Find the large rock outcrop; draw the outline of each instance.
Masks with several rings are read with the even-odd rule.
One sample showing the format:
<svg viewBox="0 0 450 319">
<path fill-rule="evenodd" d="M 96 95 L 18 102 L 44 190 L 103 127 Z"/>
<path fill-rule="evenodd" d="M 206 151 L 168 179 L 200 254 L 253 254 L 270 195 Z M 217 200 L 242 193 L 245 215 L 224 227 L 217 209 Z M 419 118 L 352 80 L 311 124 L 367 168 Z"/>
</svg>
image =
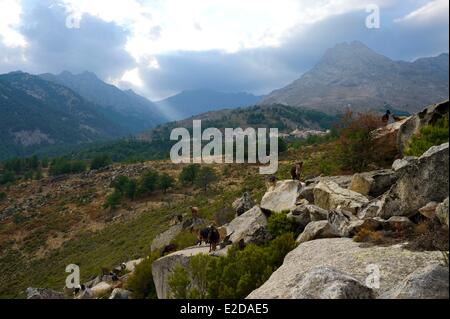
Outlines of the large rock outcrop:
<svg viewBox="0 0 450 319">
<path fill-rule="evenodd" d="M 437 202 L 441 202 L 449 195 L 449 142 L 439 146 L 435 146 L 431 148 L 419 158 L 408 165 L 398 170 L 399 177 L 397 181 L 388 192 L 379 199 L 374 204 L 369 215 L 375 215 L 386 219 L 392 216 L 405 216 L 410 217 L 418 213 L 419 209 L 433 201 Z"/>
<path fill-rule="evenodd" d="M 346 189 L 342 188 L 337 184 L 331 181 L 326 181 L 324 182 L 320 182 L 314 189 L 314 204 L 326 210 L 331 210 L 340 207 L 345 210 L 349 211 L 354 214 L 357 214 L 360 209 L 370 201 L 364 196 L 356 192 Z"/>
<path fill-rule="evenodd" d="M 244 240 L 245 243 L 262 243 L 270 239 L 270 237 L 266 229 L 267 225 L 267 218 L 260 208 L 256 206 L 251 209 L 243 214 L 237 217 L 232 221 L 228 224 L 224 226 L 227 230 L 227 234 L 232 234 L 229 240 L 233 243 L 237 243 L 241 240 Z"/>
<path fill-rule="evenodd" d="M 130 291 L 120 288 L 115 288 L 112 292 L 109 298 L 110 299 L 121 299 L 123 300 L 128 299 L 132 299 L 131 296 L 132 295 Z"/>
<path fill-rule="evenodd" d="M 382 247 L 375 246 L 371 247 L 364 247 L 348 238 L 335 238 L 331 239 L 320 239 L 303 243 L 287 255 L 282 266 L 274 272 L 268 281 L 250 294 L 247 298 L 258 299 L 275 299 L 295 296 L 295 289 L 307 273 L 317 267 L 329 267 L 346 274 L 364 284 L 369 275 L 373 274 L 372 266 L 378 267 L 380 274 L 380 284 L 378 289 L 373 289 L 376 296 L 381 296 L 400 284 L 405 278 L 419 268 L 425 267 L 431 263 L 439 263 L 442 258 L 441 252 L 416 252 L 403 249 L 401 245 Z"/>
<path fill-rule="evenodd" d="M 136 266 L 140 264 L 144 259 L 142 258 L 138 259 L 137 259 L 125 262 L 125 270 L 132 273 L 133 272 L 134 272 Z"/>
<path fill-rule="evenodd" d="M 349 189 L 363 195 L 368 195 L 372 197 L 377 197 L 383 194 L 390 189 L 390 187 L 397 181 L 397 176 L 393 170 L 386 169 L 384 170 L 380 170 L 362 173 L 358 173 L 353 175 Z"/>
<path fill-rule="evenodd" d="M 396 287 L 382 296 L 382 298 L 391 299 L 449 299 L 449 268 L 438 264 L 432 264 L 424 268 L 418 269 L 408 276 Z"/>
<path fill-rule="evenodd" d="M 404 120 L 397 122 L 392 123 L 378 129 L 370 133 L 372 141 L 373 141 L 375 149 L 382 150 L 384 155 L 390 154 L 390 156 L 394 156 L 399 153 L 398 146 L 397 142 L 399 133 L 401 126 L 409 119 L 404 119 Z"/>
<path fill-rule="evenodd" d="M 351 237 L 355 235 L 359 230 L 363 229 L 374 230 L 381 226 L 381 222 L 371 218 L 365 219 L 360 219 L 351 213 L 344 210 L 331 210 L 328 215 L 328 222 L 334 234 L 340 237 Z"/>
<path fill-rule="evenodd" d="M 405 121 L 401 126 L 398 132 L 397 137 L 397 146 L 400 152 L 403 154 L 413 136 L 419 133 L 420 129 L 424 126 L 428 125 L 433 124 L 438 120 L 444 116 L 449 113 L 449 100 L 441 103 L 435 104 L 428 107 L 421 112 L 412 116 Z"/>
<path fill-rule="evenodd" d="M 181 223 L 176 225 L 170 227 L 170 228 L 156 236 L 151 245 L 151 250 L 154 251 L 161 249 L 166 246 L 170 244 L 172 241 L 174 239 L 181 233 L 183 229 L 183 225 Z"/>
<path fill-rule="evenodd" d="M 232 206 L 236 213 L 236 217 L 241 215 L 252 208 L 255 204 L 250 194 L 251 193 L 245 192 L 241 198 L 239 198 L 232 203 Z"/>
<path fill-rule="evenodd" d="M 344 188 L 348 188 L 351 183 L 352 177 L 352 175 L 339 175 L 337 176 L 319 176 L 314 178 L 308 179 L 305 182 L 306 186 L 312 186 L 314 187 L 321 182 L 326 182 L 330 181 L 335 183 L 339 185 L 340 187 Z"/>
<path fill-rule="evenodd" d="M 436 210 L 435 214 L 442 224 L 447 225 L 448 228 L 449 226 L 449 197 L 447 197 L 441 204 L 440 203 L 436 209 Z"/>
<path fill-rule="evenodd" d="M 264 210 L 273 212 L 277 212 L 288 211 L 295 208 L 297 201 L 299 198 L 299 194 L 302 187 L 303 186 L 301 182 L 292 180 L 286 180 L 277 182 L 276 186 L 267 192 L 266 192 L 261 201 L 260 207 Z"/>
<path fill-rule="evenodd" d="M 299 236 L 296 241 L 300 244 L 306 242 L 317 239 L 326 238 L 332 238 L 339 237 L 334 231 L 330 224 L 325 220 L 322 221 L 310 222 L 305 228 L 303 232 Z"/>
<path fill-rule="evenodd" d="M 374 294 L 372 290 L 364 285 L 356 279 L 342 272 L 330 267 L 317 267 L 299 275 L 294 286 L 292 286 L 287 290 L 278 298 L 289 299 L 370 299 L 374 298 Z M 248 298 L 254 298 L 251 294 Z"/>
<path fill-rule="evenodd" d="M 50 289 L 40 288 L 35 288 L 29 287 L 31 288 L 27 288 L 26 293 L 27 291 L 27 299 L 67 299 L 64 293 L 58 292 Z"/>
<path fill-rule="evenodd" d="M 328 211 L 325 210 L 317 206 L 308 204 L 302 204 L 293 209 L 288 215 L 288 219 L 290 219 L 297 223 L 301 228 L 305 228 L 310 222 L 327 220 L 328 216 Z"/>
</svg>

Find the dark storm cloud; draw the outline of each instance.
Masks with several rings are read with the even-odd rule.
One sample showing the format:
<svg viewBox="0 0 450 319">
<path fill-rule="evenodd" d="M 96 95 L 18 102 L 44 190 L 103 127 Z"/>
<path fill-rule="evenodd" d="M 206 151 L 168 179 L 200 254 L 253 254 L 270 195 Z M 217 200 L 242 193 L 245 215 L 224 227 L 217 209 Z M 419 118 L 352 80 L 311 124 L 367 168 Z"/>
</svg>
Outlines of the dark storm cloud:
<svg viewBox="0 0 450 319">
<path fill-rule="evenodd" d="M 113 23 L 107 23 L 95 17 L 84 15 L 78 28 L 68 28 L 66 24 L 67 14 L 62 7 L 45 5 L 41 3 L 25 12 L 23 19 L 25 24 L 21 31 L 28 41 L 27 55 L 31 69 L 35 72 L 59 72 L 63 70 L 68 70 L 74 72 L 91 71 L 97 73 L 101 78 L 116 77 L 122 74 L 124 69 L 132 67 L 135 63 L 131 56 L 124 49 L 128 35 L 124 30 Z"/>
</svg>

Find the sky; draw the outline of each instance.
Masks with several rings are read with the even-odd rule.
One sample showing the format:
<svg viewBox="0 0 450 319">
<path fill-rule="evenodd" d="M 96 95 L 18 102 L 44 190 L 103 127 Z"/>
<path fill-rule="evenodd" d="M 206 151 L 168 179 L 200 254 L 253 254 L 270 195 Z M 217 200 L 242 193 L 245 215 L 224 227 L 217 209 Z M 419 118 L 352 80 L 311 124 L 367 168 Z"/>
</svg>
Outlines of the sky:
<svg viewBox="0 0 450 319">
<path fill-rule="evenodd" d="M 124 89 L 132 89 L 154 101 L 170 96 L 184 90 L 207 88 L 225 92 L 248 92 L 260 95 L 289 84 L 317 63 L 325 51 L 340 42 L 361 41 L 374 50 L 393 59 L 411 61 L 420 57 L 437 55 L 449 51 L 449 0 L 183 0 L 0 0 L 0 74 L 18 70 L 35 74 L 50 72 L 57 73 L 67 70 L 77 74 L 86 71 L 94 72 L 103 80 Z M 379 27 L 369 29 L 365 21 L 379 11 Z"/>
</svg>

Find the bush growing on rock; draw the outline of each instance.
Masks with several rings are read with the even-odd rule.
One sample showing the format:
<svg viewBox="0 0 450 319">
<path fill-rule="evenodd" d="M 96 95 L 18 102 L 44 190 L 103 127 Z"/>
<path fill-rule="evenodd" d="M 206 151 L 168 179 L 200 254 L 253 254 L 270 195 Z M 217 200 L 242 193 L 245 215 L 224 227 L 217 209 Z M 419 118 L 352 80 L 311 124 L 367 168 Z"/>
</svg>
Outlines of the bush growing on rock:
<svg viewBox="0 0 450 319">
<path fill-rule="evenodd" d="M 190 298 L 190 280 L 189 275 L 186 269 L 180 265 L 179 265 L 174 268 L 173 272 L 169 275 L 168 284 L 171 290 L 171 298 L 176 299 L 194 299 Z"/>
<path fill-rule="evenodd" d="M 420 156 L 426 152 L 430 148 L 436 145 L 440 145 L 449 141 L 449 117 L 448 115 L 438 120 L 434 125 L 428 125 L 421 128 L 419 134 L 413 137 L 404 155 L 413 156 Z"/>
<path fill-rule="evenodd" d="M 5 192 L 0 192 L 0 202 L 6 199 L 6 195 L 7 196 Z"/>
<path fill-rule="evenodd" d="M 285 255 L 296 247 L 295 239 L 291 232 L 280 236 L 263 246 L 259 246 L 251 244 L 242 250 L 236 245 L 229 249 L 227 256 L 223 257 L 214 257 L 207 255 L 197 255 L 192 257 L 187 268 L 177 267 L 169 277 L 169 286 L 173 298 L 183 298 L 240 299 L 244 298 L 251 292 L 263 284 L 270 276 L 283 262 Z"/>
<path fill-rule="evenodd" d="M 292 233 L 294 236 L 299 234 L 300 230 L 298 225 L 293 221 L 287 218 L 287 212 L 283 212 L 279 213 L 275 213 L 270 216 L 268 220 L 267 228 L 270 235 L 275 238 L 288 233 Z"/>
<path fill-rule="evenodd" d="M 133 273 L 127 281 L 126 288 L 132 292 L 133 298 L 138 299 L 157 299 L 156 289 L 154 285 L 152 273 L 152 263 L 160 257 L 159 252 L 154 252 L 147 258 L 137 265 Z"/>
<path fill-rule="evenodd" d="M 194 246 L 197 242 L 197 238 L 194 234 L 187 230 L 184 230 L 178 234 L 170 243 L 176 245 L 177 249 L 183 249 L 187 247 Z"/>
</svg>

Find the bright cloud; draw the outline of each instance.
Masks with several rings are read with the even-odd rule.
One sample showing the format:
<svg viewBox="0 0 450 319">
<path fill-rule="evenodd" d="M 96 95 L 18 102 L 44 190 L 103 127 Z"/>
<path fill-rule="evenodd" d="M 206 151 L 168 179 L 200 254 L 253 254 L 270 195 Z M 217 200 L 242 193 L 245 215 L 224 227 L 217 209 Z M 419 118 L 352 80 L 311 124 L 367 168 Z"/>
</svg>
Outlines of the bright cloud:
<svg viewBox="0 0 450 319">
<path fill-rule="evenodd" d="M 416 10 L 403 17 L 396 20 L 396 22 L 427 22 L 432 21 L 437 18 L 444 17 L 448 18 L 448 14 L 449 4 L 448 0 L 434 0 L 429 2 L 423 6 Z"/>
<path fill-rule="evenodd" d="M 396 22 L 403 23 L 425 24 L 436 21 L 436 19 L 447 19 L 448 21 L 449 1 L 447 0 L 434 0 L 425 4 L 425 5 L 401 18 L 397 19 Z"/>
<path fill-rule="evenodd" d="M 121 78 L 121 81 L 130 83 L 131 84 L 137 87 L 143 87 L 144 84 L 140 76 L 138 68 L 133 68 L 135 69 L 128 70 L 125 72 Z"/>
<path fill-rule="evenodd" d="M 22 47 L 26 47 L 26 41 L 24 37 L 15 29 L 20 25 L 21 21 L 22 8 L 21 5 L 20 0 L 0 0 L 0 41 L 6 46 L 11 48 Z"/>
<path fill-rule="evenodd" d="M 130 35 L 126 47 L 127 51 L 139 62 L 152 65 L 150 56 L 177 51 L 195 51 L 222 50 L 228 53 L 246 49 L 271 46 L 275 47 L 280 45 L 287 31 L 295 26 L 310 25 L 331 16 L 364 9 L 367 4 L 375 1 L 347 0 L 228 0 L 158 0 L 148 1 L 126 0 L 119 1 L 99 0 L 61 0 L 67 12 L 80 15 L 87 13 L 109 22 L 114 22 L 129 31 Z M 378 0 L 379 5 L 383 5 L 391 1 L 385 0 Z"/>
</svg>

